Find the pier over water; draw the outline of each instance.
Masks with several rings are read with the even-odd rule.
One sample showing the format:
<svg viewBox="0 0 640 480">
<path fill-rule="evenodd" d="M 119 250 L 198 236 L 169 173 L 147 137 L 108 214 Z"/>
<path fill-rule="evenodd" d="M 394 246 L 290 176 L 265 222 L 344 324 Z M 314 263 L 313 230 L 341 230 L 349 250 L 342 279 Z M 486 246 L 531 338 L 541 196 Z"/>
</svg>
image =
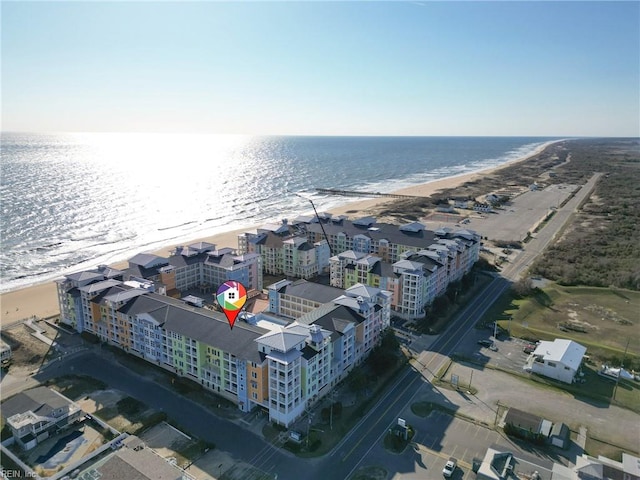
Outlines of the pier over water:
<svg viewBox="0 0 640 480">
<path fill-rule="evenodd" d="M 389 198 L 410 199 L 415 199 L 428 198 L 428 197 L 409 195 L 393 194 L 389 193 L 373 192 L 369 192 L 346 190 L 334 189 L 316 188 L 316 191 L 323 194 L 356 197 L 385 197 Z"/>
</svg>

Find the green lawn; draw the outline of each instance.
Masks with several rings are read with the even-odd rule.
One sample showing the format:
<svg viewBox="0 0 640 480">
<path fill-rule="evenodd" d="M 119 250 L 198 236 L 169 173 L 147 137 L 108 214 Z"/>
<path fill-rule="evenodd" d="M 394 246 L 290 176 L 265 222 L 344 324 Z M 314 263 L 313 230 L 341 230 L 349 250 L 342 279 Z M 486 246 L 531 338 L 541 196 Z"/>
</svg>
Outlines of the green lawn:
<svg viewBox="0 0 640 480">
<path fill-rule="evenodd" d="M 514 298 L 510 292 L 504 294 L 484 316 L 483 323 L 498 320 L 501 326 L 510 330 L 512 336 L 534 340 L 552 340 L 556 338 L 565 338 L 573 340 L 587 347 L 587 354 L 598 363 L 605 362 L 619 364 L 627 352 L 624 363 L 626 367 L 640 369 L 640 292 L 606 288 L 584 287 L 567 287 L 551 284 L 543 290 L 537 290 L 534 295 L 522 299 Z"/>
</svg>

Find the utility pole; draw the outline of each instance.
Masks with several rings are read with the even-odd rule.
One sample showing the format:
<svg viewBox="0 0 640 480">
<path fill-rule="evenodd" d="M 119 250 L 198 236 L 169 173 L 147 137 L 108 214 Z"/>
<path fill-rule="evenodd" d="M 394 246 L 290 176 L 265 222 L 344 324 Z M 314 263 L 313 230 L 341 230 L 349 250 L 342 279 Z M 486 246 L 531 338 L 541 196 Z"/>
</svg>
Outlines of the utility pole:
<svg viewBox="0 0 640 480">
<path fill-rule="evenodd" d="M 616 381 L 612 395 L 612 401 L 614 401 L 617 390 L 618 385 L 624 364 L 624 363 L 626 359 L 627 350 L 629 345 L 630 339 L 628 339 L 623 356 L 622 362 L 620 366 L 620 369 L 617 376 Z"/>
</svg>

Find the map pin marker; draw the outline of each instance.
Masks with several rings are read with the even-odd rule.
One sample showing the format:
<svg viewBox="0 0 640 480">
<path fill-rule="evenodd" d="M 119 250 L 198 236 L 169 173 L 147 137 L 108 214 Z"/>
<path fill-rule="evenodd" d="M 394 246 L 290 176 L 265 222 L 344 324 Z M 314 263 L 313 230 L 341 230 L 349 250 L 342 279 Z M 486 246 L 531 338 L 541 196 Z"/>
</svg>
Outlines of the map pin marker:
<svg viewBox="0 0 640 480">
<path fill-rule="evenodd" d="M 235 321 L 247 299 L 246 288 L 240 282 L 234 281 L 228 281 L 219 286 L 216 294 L 216 298 L 218 303 L 228 320 L 231 329 L 233 328 Z"/>
</svg>

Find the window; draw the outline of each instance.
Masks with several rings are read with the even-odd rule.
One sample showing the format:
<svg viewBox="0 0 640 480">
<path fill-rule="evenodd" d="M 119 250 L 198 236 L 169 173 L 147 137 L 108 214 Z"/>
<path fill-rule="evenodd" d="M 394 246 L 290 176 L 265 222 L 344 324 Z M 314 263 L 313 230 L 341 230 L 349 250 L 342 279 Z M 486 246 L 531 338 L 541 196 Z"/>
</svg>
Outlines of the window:
<svg viewBox="0 0 640 480">
<path fill-rule="evenodd" d="M 556 363 L 548 361 L 547 364 L 549 366 L 553 368 L 557 367 L 556 366 Z"/>
</svg>

